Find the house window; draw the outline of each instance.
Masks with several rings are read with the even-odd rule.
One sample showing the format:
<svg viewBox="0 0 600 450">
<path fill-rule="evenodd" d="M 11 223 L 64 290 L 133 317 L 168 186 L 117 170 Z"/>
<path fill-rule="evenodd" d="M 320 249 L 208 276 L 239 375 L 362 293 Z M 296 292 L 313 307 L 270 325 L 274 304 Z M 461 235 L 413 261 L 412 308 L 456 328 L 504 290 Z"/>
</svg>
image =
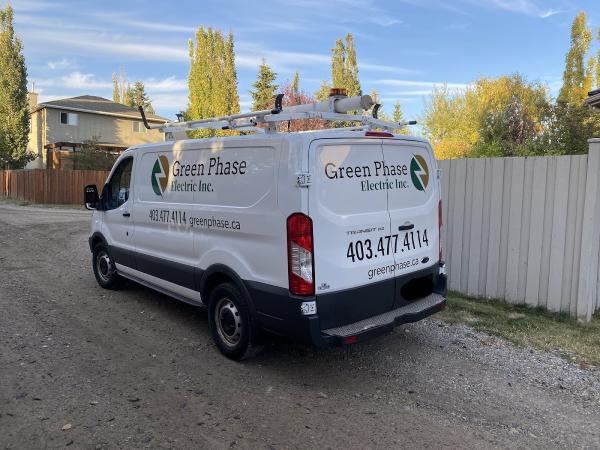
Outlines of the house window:
<svg viewBox="0 0 600 450">
<path fill-rule="evenodd" d="M 78 122 L 78 115 L 75 113 L 60 112 L 60 120 L 61 124 L 69 125 L 73 126 L 77 126 Z"/>
<path fill-rule="evenodd" d="M 133 132 L 136 133 L 144 133 L 147 131 L 143 123 L 143 122 L 138 121 L 134 121 L 132 122 L 133 128 Z"/>
</svg>

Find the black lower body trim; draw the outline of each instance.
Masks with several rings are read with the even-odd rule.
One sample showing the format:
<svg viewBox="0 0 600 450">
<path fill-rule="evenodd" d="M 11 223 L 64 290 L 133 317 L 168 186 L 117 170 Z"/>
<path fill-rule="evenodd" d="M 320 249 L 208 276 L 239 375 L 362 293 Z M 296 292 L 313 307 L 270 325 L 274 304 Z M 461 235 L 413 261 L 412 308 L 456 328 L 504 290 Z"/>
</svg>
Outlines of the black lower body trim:
<svg viewBox="0 0 600 450">
<path fill-rule="evenodd" d="M 110 246 L 109 251 L 113 260 L 117 263 L 161 279 L 192 290 L 197 290 L 196 279 L 200 279 L 202 272 L 200 269 L 187 265 L 133 251 L 123 249 L 115 246 Z"/>
</svg>

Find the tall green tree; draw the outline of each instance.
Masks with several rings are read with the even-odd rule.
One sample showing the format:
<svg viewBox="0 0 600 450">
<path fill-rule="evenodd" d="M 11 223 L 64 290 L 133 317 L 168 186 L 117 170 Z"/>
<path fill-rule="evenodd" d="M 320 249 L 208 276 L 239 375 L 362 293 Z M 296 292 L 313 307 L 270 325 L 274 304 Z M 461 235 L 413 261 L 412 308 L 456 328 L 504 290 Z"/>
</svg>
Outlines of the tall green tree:
<svg viewBox="0 0 600 450">
<path fill-rule="evenodd" d="M 129 90 L 129 101 L 128 106 L 135 108 L 142 107 L 145 112 L 149 113 L 154 114 L 154 110 L 151 101 L 146 92 L 144 83 L 140 81 L 136 81 L 133 85 Z"/>
<path fill-rule="evenodd" d="M 596 83 L 595 87 L 600 89 L 600 27 L 599 27 L 597 36 L 597 40 L 599 45 L 599 48 L 596 59 Z"/>
<path fill-rule="evenodd" d="M 394 105 L 394 107 L 392 117 L 392 121 L 395 123 L 399 123 L 404 121 L 404 118 L 400 102 L 396 101 Z M 397 133 L 402 134 L 408 134 L 409 132 L 408 128 L 405 126 L 400 128 L 394 131 Z"/>
<path fill-rule="evenodd" d="M 253 100 L 252 109 L 253 111 L 257 111 L 271 108 L 273 105 L 273 99 L 278 87 L 274 82 L 276 78 L 276 73 L 266 64 L 266 60 L 263 59 L 258 72 L 256 81 L 252 85 L 254 89 L 250 91 Z"/>
<path fill-rule="evenodd" d="M 299 75 L 298 71 L 295 71 L 294 74 L 291 85 L 290 87 L 291 87 L 290 91 L 292 95 L 297 96 L 299 95 L 300 91 L 300 86 Z"/>
<path fill-rule="evenodd" d="M 356 51 L 354 41 L 352 36 L 349 32 L 345 37 L 345 42 L 341 39 L 337 39 L 334 47 L 332 51 L 331 68 L 332 86 L 336 88 L 345 88 L 348 96 L 356 96 L 362 93 L 358 76 L 358 69 Z"/>
<path fill-rule="evenodd" d="M 573 104 L 579 104 L 587 97 L 586 84 L 586 77 L 585 58 L 590 46 L 592 35 L 591 29 L 587 25 L 587 18 L 585 12 L 580 11 L 575 18 L 572 24 L 571 31 L 571 45 L 565 59 L 565 69 L 563 75 L 563 85 L 559 94 L 558 101 Z"/>
<path fill-rule="evenodd" d="M 213 117 L 232 114 L 239 112 L 239 97 L 237 91 L 237 77 L 234 60 L 234 37 L 230 32 L 226 39 L 220 31 L 209 28 L 200 27 L 196 32 L 195 39 L 189 41 L 190 68 L 188 78 L 189 97 L 188 108 L 185 115 L 188 120 Z M 196 137 L 206 137 L 218 134 L 231 134 L 231 132 L 224 133 L 207 130 L 201 130 L 192 134 Z"/>
<path fill-rule="evenodd" d="M 27 95 L 27 73 L 21 40 L 14 34 L 13 19 L 13 9 L 8 5 L 5 9 L 0 9 L 0 141 L 0 167 L 14 169 L 22 168 L 30 161 L 34 159 L 34 155 L 27 151 L 28 137 L 30 127 L 29 110 Z"/>
<path fill-rule="evenodd" d="M 324 80 L 323 80 L 319 88 L 314 94 L 314 98 L 318 101 L 325 101 L 328 99 L 331 86 L 328 81 Z"/>
<path fill-rule="evenodd" d="M 113 101 L 117 103 L 121 103 L 121 98 L 119 82 L 116 72 L 112 74 L 113 92 Z"/>
</svg>

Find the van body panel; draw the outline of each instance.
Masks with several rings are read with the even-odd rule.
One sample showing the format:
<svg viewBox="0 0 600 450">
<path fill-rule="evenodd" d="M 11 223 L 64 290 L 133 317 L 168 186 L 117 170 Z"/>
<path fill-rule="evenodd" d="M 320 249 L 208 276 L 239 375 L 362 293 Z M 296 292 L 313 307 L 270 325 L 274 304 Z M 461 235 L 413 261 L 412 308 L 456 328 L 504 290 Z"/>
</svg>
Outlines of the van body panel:
<svg viewBox="0 0 600 450">
<path fill-rule="evenodd" d="M 446 278 L 438 261 L 437 203 L 441 197 L 437 169 L 430 146 L 423 140 L 404 136 L 391 139 L 366 137 L 363 132 L 326 130 L 321 132 L 285 133 L 177 141 L 143 145 L 127 150 L 116 163 L 129 156 L 135 157 L 128 201 L 112 211 L 94 211 L 91 236 L 101 235 L 116 258 L 117 270 L 121 275 L 182 300 L 200 305 L 208 302 L 199 291 L 214 267 L 223 267 L 249 295 L 256 321 L 261 328 L 318 345 L 344 344 L 343 337 L 328 335 L 326 331 L 398 312 L 398 317 L 360 334 L 366 336 L 385 331 L 395 324 L 418 320 L 443 308 L 443 296 L 421 309 L 412 307 L 409 315 L 402 312 L 403 305 L 412 305 L 432 290 L 441 296 L 445 295 Z M 289 289 L 286 220 L 299 211 L 312 219 L 315 295 L 294 296 Z M 409 225 L 419 233 L 413 246 L 413 235 L 402 252 L 406 230 L 397 230 Z M 317 308 L 307 310 L 304 305 L 313 303 Z"/>
</svg>

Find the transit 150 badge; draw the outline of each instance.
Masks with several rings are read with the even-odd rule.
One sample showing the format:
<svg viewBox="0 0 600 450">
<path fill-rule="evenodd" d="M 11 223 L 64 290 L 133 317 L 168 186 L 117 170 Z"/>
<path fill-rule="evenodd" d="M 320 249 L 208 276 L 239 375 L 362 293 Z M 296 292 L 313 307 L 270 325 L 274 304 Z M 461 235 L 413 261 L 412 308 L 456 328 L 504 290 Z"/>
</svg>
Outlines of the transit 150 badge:
<svg viewBox="0 0 600 450">
<path fill-rule="evenodd" d="M 429 170 L 426 162 L 424 158 L 420 155 L 414 155 L 411 161 L 410 166 L 410 173 L 412 182 L 416 189 L 420 191 L 424 191 L 427 187 L 429 180 Z"/>
</svg>

